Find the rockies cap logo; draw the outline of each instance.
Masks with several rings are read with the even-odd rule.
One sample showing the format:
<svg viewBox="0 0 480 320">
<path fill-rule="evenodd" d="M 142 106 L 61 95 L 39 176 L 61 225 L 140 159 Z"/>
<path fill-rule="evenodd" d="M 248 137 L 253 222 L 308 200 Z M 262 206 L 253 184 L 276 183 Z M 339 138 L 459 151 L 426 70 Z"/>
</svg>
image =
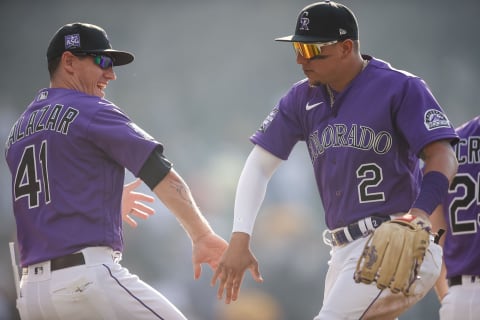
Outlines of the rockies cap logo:
<svg viewBox="0 0 480 320">
<path fill-rule="evenodd" d="M 308 11 L 304 11 L 306 12 L 303 12 L 301 18 L 299 20 L 300 26 L 299 30 L 309 30 L 308 25 L 310 21 L 308 17 Z"/>
<path fill-rule="evenodd" d="M 65 49 L 72 49 L 79 48 L 81 47 L 80 42 L 80 35 L 78 34 L 73 34 L 69 35 L 66 35 L 65 38 Z"/>
</svg>

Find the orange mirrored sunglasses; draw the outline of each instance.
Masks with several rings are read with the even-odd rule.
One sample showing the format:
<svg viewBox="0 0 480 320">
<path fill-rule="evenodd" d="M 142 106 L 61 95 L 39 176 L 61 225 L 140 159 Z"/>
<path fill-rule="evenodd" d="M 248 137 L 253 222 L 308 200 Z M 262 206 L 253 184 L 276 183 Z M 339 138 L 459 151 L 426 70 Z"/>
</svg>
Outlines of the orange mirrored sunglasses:
<svg viewBox="0 0 480 320">
<path fill-rule="evenodd" d="M 338 42 L 337 40 L 328 42 L 320 43 L 310 43 L 296 42 L 292 42 L 294 48 L 295 54 L 299 54 L 303 56 L 303 57 L 307 59 L 311 59 L 321 54 L 321 49 L 322 47 L 334 44 Z"/>
</svg>

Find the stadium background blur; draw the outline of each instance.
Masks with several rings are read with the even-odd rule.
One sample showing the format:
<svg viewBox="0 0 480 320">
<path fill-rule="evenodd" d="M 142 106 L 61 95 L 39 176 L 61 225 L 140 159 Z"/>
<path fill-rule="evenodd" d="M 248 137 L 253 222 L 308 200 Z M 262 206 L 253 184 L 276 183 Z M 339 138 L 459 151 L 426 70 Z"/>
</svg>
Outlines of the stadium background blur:
<svg viewBox="0 0 480 320">
<path fill-rule="evenodd" d="M 63 24 L 78 21 L 98 24 L 107 31 L 114 48 L 132 51 L 136 56 L 133 64 L 115 69 L 118 79 L 109 85 L 106 97 L 121 107 L 142 127 L 166 146 L 166 154 L 189 184 L 201 208 L 217 232 L 227 240 L 230 236 L 235 187 L 245 159 L 252 147 L 248 139 L 290 85 L 304 77 L 289 44 L 275 43 L 273 38 L 293 33 L 297 13 L 312 0 L 185 0 L 133 1 L 119 0 L 74 2 L 61 0 L 30 1 L 2 0 L 0 4 L 0 114 L 0 137 L 5 141 L 13 122 L 29 103 L 38 89 L 49 85 L 45 54 L 50 37 Z M 162 292 L 192 320 L 276 320 L 311 319 L 320 309 L 329 248 L 322 242 L 323 214 L 305 148 L 303 144 L 296 147 L 290 159 L 273 178 L 254 233 L 253 244 L 265 280 L 264 284 L 255 284 L 248 273 L 239 301 L 227 307 L 215 299 L 216 290 L 208 286 L 212 272 L 204 266 L 202 280 L 193 281 L 189 241 L 183 231 L 157 199 L 154 205 L 157 214 L 134 230 L 125 225 L 126 248 L 123 264 Z M 414 0 L 347 0 L 342 2 L 353 10 L 358 18 L 362 52 L 391 62 L 394 67 L 407 70 L 424 78 L 455 126 L 478 114 L 479 60 L 479 45 L 476 37 L 480 28 L 478 1 Z M 15 225 L 11 207 L 10 177 L 3 155 L 0 161 L 0 319 L 17 319 L 14 288 L 8 242 L 15 240 Z M 437 319 L 438 300 L 433 292 L 400 319 Z M 134 178 L 128 173 L 126 182 Z M 141 191 L 151 192 L 144 186 Z"/>
</svg>

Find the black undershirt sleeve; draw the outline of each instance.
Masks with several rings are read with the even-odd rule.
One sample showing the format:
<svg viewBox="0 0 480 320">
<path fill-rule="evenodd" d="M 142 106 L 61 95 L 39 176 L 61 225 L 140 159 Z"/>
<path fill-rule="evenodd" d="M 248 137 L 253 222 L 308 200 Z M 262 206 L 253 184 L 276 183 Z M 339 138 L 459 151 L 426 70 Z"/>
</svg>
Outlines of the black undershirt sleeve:
<svg viewBox="0 0 480 320">
<path fill-rule="evenodd" d="M 173 166 L 171 162 L 164 157 L 162 150 L 164 149 L 160 146 L 155 148 L 147 159 L 142 167 L 139 172 L 138 177 L 141 178 L 152 191 L 156 186 L 169 172 Z"/>
</svg>

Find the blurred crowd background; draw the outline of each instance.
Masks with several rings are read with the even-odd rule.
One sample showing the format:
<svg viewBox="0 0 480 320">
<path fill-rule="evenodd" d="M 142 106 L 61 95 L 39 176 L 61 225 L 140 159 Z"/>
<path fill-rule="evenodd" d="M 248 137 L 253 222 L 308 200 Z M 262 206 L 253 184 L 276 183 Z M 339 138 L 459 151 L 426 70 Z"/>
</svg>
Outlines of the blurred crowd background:
<svg viewBox="0 0 480 320">
<path fill-rule="evenodd" d="M 133 64 L 115 69 L 118 79 L 109 85 L 106 96 L 126 111 L 135 122 L 165 145 L 165 153 L 189 184 L 202 210 L 217 232 L 228 241 L 231 232 L 235 187 L 244 162 L 252 146 L 248 138 L 259 126 L 278 100 L 293 83 L 304 77 L 289 44 L 274 42 L 274 38 L 292 33 L 298 12 L 312 1 L 300 0 L 181 0 L 35 1 L 1 0 L 0 5 L 0 138 L 5 140 L 13 123 L 38 90 L 49 85 L 45 54 L 50 37 L 63 24 L 77 21 L 95 23 L 106 29 L 114 48 L 132 51 L 136 56 Z M 135 229 L 125 226 L 126 247 L 123 265 L 162 292 L 192 320 L 285 320 L 312 319 L 320 309 L 329 250 L 320 237 L 324 228 L 323 212 L 304 143 L 299 144 L 274 177 L 257 221 L 251 246 L 258 259 L 265 282 L 257 285 L 247 273 L 239 301 L 227 306 L 216 299 L 216 290 L 208 285 L 213 272 L 204 266 L 202 278 L 194 282 L 191 261 L 191 245 L 180 226 L 158 200 L 154 203 L 155 215 Z M 456 127 L 478 113 L 479 49 L 477 37 L 480 26 L 478 1 L 416 0 L 344 0 L 358 17 L 362 52 L 391 62 L 393 66 L 410 71 L 424 78 Z M 11 207 L 10 175 L 3 156 L 0 161 L 0 319 L 17 319 L 14 284 L 7 242 L 15 241 L 15 224 Z M 438 300 L 432 291 L 427 297 L 400 319 L 437 319 Z M 128 171 L 126 183 L 135 178 Z M 141 191 L 152 193 L 143 185 Z"/>
</svg>

